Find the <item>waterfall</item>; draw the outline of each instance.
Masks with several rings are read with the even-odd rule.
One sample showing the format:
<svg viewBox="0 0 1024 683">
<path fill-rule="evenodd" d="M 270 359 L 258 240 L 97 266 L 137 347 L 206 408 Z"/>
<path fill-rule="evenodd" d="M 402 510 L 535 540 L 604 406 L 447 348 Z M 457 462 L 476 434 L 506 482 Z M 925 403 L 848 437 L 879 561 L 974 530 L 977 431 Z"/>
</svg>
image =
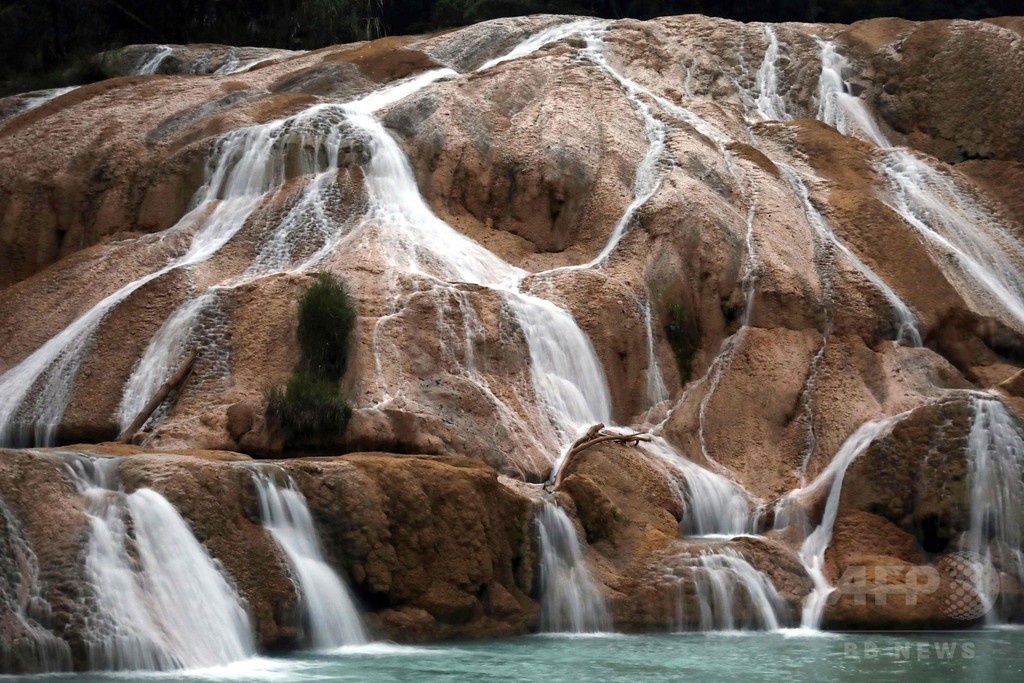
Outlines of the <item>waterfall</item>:
<svg viewBox="0 0 1024 683">
<path fill-rule="evenodd" d="M 541 565 L 541 630 L 547 632 L 590 633 L 611 630 L 611 620 L 602 595 L 584 562 L 582 549 L 574 527 L 567 515 L 558 506 L 545 501 L 537 513 L 537 524 L 540 541 Z"/>
<path fill-rule="evenodd" d="M 648 402 L 651 407 L 655 406 L 669 398 L 669 394 L 664 381 L 656 351 L 650 299 L 649 293 L 647 299 L 642 305 L 646 337 L 647 363 L 647 380 Z"/>
<path fill-rule="evenodd" d="M 756 74 L 756 87 L 758 95 L 755 101 L 756 110 L 760 117 L 766 120 L 786 121 L 791 119 L 786 110 L 785 102 L 779 94 L 778 89 L 778 82 L 777 63 L 779 55 L 779 42 L 773 26 L 765 25 L 764 30 L 769 42 L 761 65 Z"/>
<path fill-rule="evenodd" d="M 920 346 L 922 342 L 916 317 L 907 305 L 884 280 L 860 259 L 834 232 L 829 224 L 811 202 L 806 185 L 795 169 L 779 161 L 777 165 L 792 188 L 801 200 L 806 218 L 818 239 L 829 245 L 839 253 L 882 294 L 894 312 L 897 332 L 897 341 L 903 341 L 913 346 Z"/>
<path fill-rule="evenodd" d="M 993 314 L 1006 313 L 1017 329 L 1024 327 L 1024 247 L 997 222 L 995 218 L 966 192 L 958 188 L 950 176 L 938 171 L 911 153 L 900 149 L 889 150 L 878 163 L 889 181 L 894 209 L 925 239 L 925 243 L 934 253 L 934 261 L 964 296 L 982 310 L 990 309 Z M 952 259 L 959 267 L 959 273 L 950 273 L 948 265 Z M 995 310 L 990 304 L 986 297 L 996 302 Z"/>
<path fill-rule="evenodd" d="M 842 74 L 849 67 L 831 42 L 820 41 L 822 49 L 822 69 L 819 81 L 819 119 L 844 134 L 863 138 L 886 151 L 876 164 L 889 182 L 893 208 L 924 238 L 936 264 L 967 299 L 983 310 L 990 307 L 990 303 L 977 295 L 983 293 L 995 301 L 999 312 L 1006 312 L 1016 328 L 1024 327 L 1024 247 L 998 223 L 997 219 L 967 192 L 957 187 L 950 174 L 940 171 L 908 151 L 894 148 L 860 98 L 851 95 Z M 959 273 L 949 273 L 950 256 L 959 267 Z"/>
<path fill-rule="evenodd" d="M 117 460 L 93 460 L 77 456 L 70 462 L 69 471 L 84 502 L 89 527 L 85 572 L 91 599 L 87 638 L 89 666 L 94 670 L 164 670 L 222 665 L 252 656 L 256 652 L 249 620 L 239 598 L 205 548 L 194 537 L 188 525 L 165 498 L 151 489 L 140 489 L 128 494 L 116 486 Z"/>
<path fill-rule="evenodd" d="M 801 628 L 819 629 L 828 597 L 834 589 L 829 583 L 824 573 L 824 557 L 831 540 L 841 498 L 843 482 L 849 465 L 872 444 L 874 440 L 891 429 L 905 414 L 865 422 L 846 440 L 824 471 L 809 485 L 791 492 L 780 503 L 780 508 L 785 509 L 804 500 L 811 500 L 828 485 L 827 498 L 821 521 L 802 543 L 799 556 L 813 583 L 813 589 L 806 597 L 802 613 Z"/>
<path fill-rule="evenodd" d="M 1024 460 L 1024 427 L 995 395 L 974 395 L 971 399 L 973 419 L 967 447 L 968 477 L 970 496 L 970 527 L 966 535 L 965 547 L 1024 584 Z M 1000 615 L 994 611 L 988 611 L 988 621 L 996 621 Z M 988 589 L 978 591 L 979 596 L 989 598 Z"/>
<path fill-rule="evenodd" d="M 670 474 L 680 486 L 685 508 L 683 523 L 684 532 L 689 536 L 734 536 L 750 532 L 752 500 L 749 494 L 738 484 L 723 476 L 702 467 L 682 456 L 662 437 L 653 435 L 651 441 L 641 445 L 644 450 L 669 468 Z"/>
<path fill-rule="evenodd" d="M 269 474 L 258 472 L 252 475 L 259 501 L 262 522 L 286 556 L 298 582 L 311 646 L 319 650 L 366 643 L 368 639 L 353 600 L 345 584 L 324 558 L 310 510 L 304 497 L 290 476 L 284 486 L 279 486 Z"/>
<path fill-rule="evenodd" d="M 153 53 L 147 57 L 135 68 L 135 75 L 151 75 L 155 74 L 166 57 L 170 56 L 174 50 L 170 46 L 164 45 L 156 45 Z"/>
<path fill-rule="evenodd" d="M 692 572 L 699 608 L 699 627 L 701 631 L 760 630 L 777 630 L 780 625 L 779 620 L 784 608 L 783 602 L 774 586 L 768 578 L 749 563 L 742 554 L 730 548 L 723 548 L 716 551 L 710 550 L 701 552 L 696 559 L 696 566 Z M 736 610 L 737 605 L 743 610 L 738 616 Z"/>
<path fill-rule="evenodd" d="M 0 671 L 11 673 L 18 671 L 26 673 L 53 673 L 70 671 L 72 667 L 71 651 L 67 643 L 52 632 L 48 627 L 52 622 L 52 609 L 41 593 L 38 561 L 25 535 L 20 523 L 4 501 L 0 499 L 0 607 L 18 623 L 4 623 L 5 635 L 0 651 Z"/>
<path fill-rule="evenodd" d="M 819 104 L 817 118 L 844 134 L 861 138 L 873 143 L 880 147 L 890 147 L 888 141 L 863 103 L 861 99 L 851 94 L 843 76 L 843 71 L 849 68 L 847 62 L 838 52 L 834 42 L 819 39 L 818 43 L 821 49 L 821 72 L 819 77 L 818 92 Z"/>
<path fill-rule="evenodd" d="M 569 313 L 548 301 L 519 290 L 526 274 L 452 228 L 434 214 L 422 198 L 407 158 L 397 143 L 373 116 L 352 110 L 347 122 L 364 133 L 372 149 L 370 161 L 364 173 L 369 204 L 368 220 L 377 220 L 389 227 L 381 238 L 392 267 L 432 279 L 438 284 L 464 282 L 482 285 L 499 291 L 525 336 L 530 355 L 532 380 L 537 403 L 548 426 L 550 446 L 566 446 L 583 430 L 598 422 L 610 422 L 611 400 L 604 373 L 592 344 Z"/>
<path fill-rule="evenodd" d="M 88 353 L 91 340 L 105 316 L 119 304 L 146 284 L 172 271 L 202 263 L 219 251 L 242 227 L 249 215 L 261 204 L 263 193 L 283 184 L 286 160 L 277 143 L 284 120 L 228 133 L 220 140 L 208 169 L 207 181 L 197 193 L 194 208 L 172 228 L 156 238 L 156 244 L 182 232 L 192 232 L 192 238 L 185 253 L 172 259 L 162 267 L 128 283 L 102 299 L 84 314 L 34 352 L 0 376 L 0 445 L 23 446 L 41 446 L 52 445 L 65 410 L 71 398 L 78 373 Z M 153 238 L 140 238 L 140 244 L 153 243 Z"/>
</svg>

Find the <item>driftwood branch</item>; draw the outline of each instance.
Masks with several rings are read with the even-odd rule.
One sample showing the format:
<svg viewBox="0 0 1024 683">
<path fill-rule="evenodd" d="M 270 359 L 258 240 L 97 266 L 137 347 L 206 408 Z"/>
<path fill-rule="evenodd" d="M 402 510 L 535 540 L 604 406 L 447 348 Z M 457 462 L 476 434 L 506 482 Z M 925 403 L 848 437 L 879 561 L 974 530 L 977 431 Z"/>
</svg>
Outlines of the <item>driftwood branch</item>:
<svg viewBox="0 0 1024 683">
<path fill-rule="evenodd" d="M 140 430 L 149 418 L 175 388 L 183 384 L 191 373 L 197 355 L 197 351 L 192 351 L 171 377 L 164 383 L 131 424 L 118 436 L 118 442 L 129 443 L 134 435 Z"/>
<path fill-rule="evenodd" d="M 600 443 L 615 442 L 636 446 L 641 441 L 651 441 L 651 435 L 639 433 L 625 434 L 611 434 L 603 432 L 605 425 L 600 423 L 593 426 L 571 446 L 556 473 L 554 479 L 554 488 L 558 488 L 562 481 L 564 474 L 573 458 L 581 452 Z"/>
</svg>

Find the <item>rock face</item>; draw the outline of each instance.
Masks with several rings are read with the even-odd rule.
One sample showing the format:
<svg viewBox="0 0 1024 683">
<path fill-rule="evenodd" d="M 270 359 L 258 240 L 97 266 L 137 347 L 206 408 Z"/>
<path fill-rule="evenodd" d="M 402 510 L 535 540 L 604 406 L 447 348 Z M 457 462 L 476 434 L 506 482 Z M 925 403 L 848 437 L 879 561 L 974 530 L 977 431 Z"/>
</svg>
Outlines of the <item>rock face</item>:
<svg viewBox="0 0 1024 683">
<path fill-rule="evenodd" d="M 562 506 L 586 543 L 586 564 L 603 590 L 617 629 L 764 626 L 799 623 L 803 601 L 822 580 L 835 586 L 855 567 L 870 567 L 873 594 L 900 596 L 878 611 L 842 590 L 825 611 L 824 624 L 843 628 L 949 626 L 944 589 L 924 595 L 915 581 L 956 552 L 975 522 L 968 456 L 983 394 L 1010 412 L 1024 409 L 1024 232 L 1021 121 L 1024 75 L 1020 21 L 914 23 L 884 18 L 847 26 L 745 24 L 696 16 L 613 22 L 540 16 L 498 20 L 432 36 L 398 37 L 298 54 L 250 54 L 209 46 L 127 48 L 107 58 L 127 75 L 74 90 L 16 114 L 0 125 L 0 259 L 0 441 L 25 446 L 111 440 L 189 351 L 197 351 L 194 371 L 136 438 L 159 453 L 208 448 L 279 459 L 308 498 L 331 562 L 347 576 L 376 633 L 406 640 L 519 633 L 535 628 L 539 593 L 531 501 L 543 495 Z M 119 466 L 126 485 L 162 490 L 239 585 L 265 648 L 290 647 L 301 636 L 294 590 L 257 518 L 247 462 L 133 455 Z M 344 277 L 359 312 L 346 376 L 338 384 L 354 409 L 348 431 L 297 451 L 264 420 L 264 391 L 285 382 L 299 361 L 295 303 L 318 269 Z M 4 497 L 33 548 L 49 524 L 16 482 L 31 471 L 67 525 L 36 553 L 55 628 L 68 637 L 75 660 L 73 557 L 80 546 L 83 513 L 51 453 L 17 453 Z M 558 491 L 538 492 L 566 447 L 595 423 L 650 433 L 657 441 L 589 449 L 569 465 Z M 808 559 L 807 536 L 829 518 L 832 528 L 817 571 Z M 732 582 L 729 619 L 707 590 L 715 576 Z M 697 514 L 714 517 L 710 539 L 682 531 Z M 850 438 L 889 417 L 876 439 L 851 451 Z M 774 502 L 796 489 L 801 507 L 796 517 Z M 1016 491 L 1024 470 L 1007 465 L 1007 491 Z M 1004 419 L 999 439 L 1019 438 L 1019 423 Z"/>
</svg>

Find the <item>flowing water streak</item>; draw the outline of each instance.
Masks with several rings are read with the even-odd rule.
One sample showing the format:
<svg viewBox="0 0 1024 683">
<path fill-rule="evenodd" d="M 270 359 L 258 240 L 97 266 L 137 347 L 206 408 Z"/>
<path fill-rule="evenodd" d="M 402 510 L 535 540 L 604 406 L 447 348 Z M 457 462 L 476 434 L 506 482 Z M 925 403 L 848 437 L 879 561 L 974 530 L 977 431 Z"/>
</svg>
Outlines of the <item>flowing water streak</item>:
<svg viewBox="0 0 1024 683">
<path fill-rule="evenodd" d="M 966 536 L 966 549 L 977 554 L 999 569 L 1024 584 L 1024 463 L 1024 426 L 995 395 L 976 394 L 971 397 L 973 419 L 967 447 L 970 497 L 970 527 Z M 996 610 L 987 611 L 986 619 L 991 623 L 997 622 L 1000 616 Z M 986 599 L 991 597 L 987 588 L 979 586 L 978 595 Z"/>
<path fill-rule="evenodd" d="M 634 197 L 614 227 L 600 252 L 592 259 L 586 263 L 560 267 L 534 274 L 538 277 L 566 271 L 587 269 L 602 265 L 614 251 L 632 223 L 639 209 L 647 203 L 660 187 L 662 179 L 659 167 L 664 157 L 666 147 L 667 127 L 654 116 L 650 108 L 641 98 L 642 94 L 650 94 L 647 90 L 612 67 L 606 58 L 603 36 L 611 22 L 586 20 L 572 23 L 576 25 L 576 32 L 582 33 L 587 45 L 581 52 L 581 56 L 594 64 L 607 74 L 623 89 L 632 106 L 640 115 L 644 123 L 644 129 L 648 144 L 647 150 L 636 170 L 633 186 Z"/>
<path fill-rule="evenodd" d="M 844 478 L 850 463 L 866 450 L 876 438 L 888 432 L 905 414 L 893 416 L 864 423 L 846 440 L 827 467 L 810 485 L 793 491 L 787 494 L 785 503 L 795 503 L 820 494 L 825 487 L 829 487 L 821 521 L 800 546 L 799 556 L 813 583 L 813 588 L 806 598 L 802 612 L 801 627 L 815 630 L 819 629 L 828 597 L 834 589 L 829 583 L 824 573 L 824 555 L 831 541 L 839 506 Z"/>
<path fill-rule="evenodd" d="M 652 462 L 661 463 L 668 468 L 667 473 L 676 482 L 684 501 L 685 514 L 682 525 L 685 533 L 690 536 L 702 536 L 715 535 L 734 536 L 750 532 L 751 516 L 754 501 L 748 492 L 732 480 L 700 466 L 681 455 L 663 438 L 654 435 L 650 442 L 642 443 L 641 448 L 654 458 Z"/>
<path fill-rule="evenodd" d="M 779 55 L 779 42 L 774 28 L 766 24 L 764 30 L 768 40 L 768 46 L 756 76 L 756 88 L 758 93 L 755 103 L 757 113 L 765 120 L 787 121 L 791 119 L 786 110 L 785 102 L 779 94 L 778 89 L 778 82 L 777 63 Z"/>
<path fill-rule="evenodd" d="M 897 341 L 902 341 L 916 347 L 922 344 L 916 316 L 907 305 L 884 280 L 860 259 L 835 233 L 827 221 L 814 206 L 810 199 L 808 188 L 796 170 L 787 164 L 776 162 L 778 166 L 793 190 L 801 200 L 806 218 L 819 239 L 833 248 L 882 294 L 892 309 L 896 319 Z"/>
<path fill-rule="evenodd" d="M 742 282 L 744 294 L 744 309 L 740 325 L 747 328 L 750 324 L 760 271 L 756 247 L 754 224 L 754 220 L 756 216 L 757 200 L 755 199 L 750 206 L 747 218 L 747 229 L 745 237 L 746 251 L 746 257 Z"/>
<path fill-rule="evenodd" d="M 882 148 L 888 148 L 890 144 L 872 116 L 859 98 L 850 93 L 843 72 L 849 68 L 848 62 L 838 53 L 834 42 L 816 39 L 821 49 L 821 72 L 819 77 L 818 92 L 819 104 L 817 118 L 845 135 L 855 136 L 873 143 Z"/>
<path fill-rule="evenodd" d="M 505 62 L 527 56 L 539 50 L 552 43 L 560 41 L 577 34 L 603 29 L 609 22 L 605 20 L 591 19 L 580 19 L 554 25 L 537 33 L 515 46 L 512 50 L 505 54 L 485 62 L 476 69 L 477 72 L 485 71 Z"/>
<path fill-rule="evenodd" d="M 649 406 L 653 407 L 668 399 L 669 395 L 657 357 L 649 291 L 648 295 L 642 306 L 644 314 L 644 320 L 646 336 L 647 358 L 647 381 Z"/>
<path fill-rule="evenodd" d="M 285 57 L 289 57 L 305 53 L 303 51 L 281 50 L 275 50 L 264 56 L 244 61 L 239 57 L 237 48 L 229 48 L 228 57 L 222 65 L 213 72 L 213 75 L 232 75 L 250 71 L 260 64 Z"/>
<path fill-rule="evenodd" d="M 70 86 L 60 88 L 40 90 L 27 93 L 19 96 L 22 100 L 22 104 L 20 110 L 16 110 L 16 114 L 22 114 L 41 107 L 59 97 L 76 89 L 81 86 Z"/>
<path fill-rule="evenodd" d="M 164 45 L 157 45 L 155 51 L 137 66 L 135 70 L 135 75 L 152 75 L 156 73 L 165 58 L 171 55 L 174 50 L 170 46 Z"/>
<path fill-rule="evenodd" d="M 407 158 L 395 141 L 374 117 L 353 109 L 348 118 L 350 124 L 362 130 L 372 146 L 371 159 L 364 173 L 370 207 L 368 219 L 387 226 L 383 245 L 392 267 L 441 281 L 478 284 L 500 291 L 508 308 L 518 321 L 526 339 L 531 359 L 531 369 L 537 402 L 549 424 L 551 445 L 564 446 L 581 431 L 598 422 L 610 423 L 610 395 L 602 368 L 591 343 L 570 314 L 549 301 L 519 291 L 520 282 L 526 274 L 450 227 L 433 213 L 422 198 Z"/>
<path fill-rule="evenodd" d="M 194 209 L 161 236 L 160 240 L 189 230 L 192 238 L 187 251 L 160 268 L 124 285 L 104 298 L 41 347 L 0 376 L 0 445 L 52 445 L 63 414 L 70 400 L 74 384 L 95 332 L 106 315 L 115 307 L 144 285 L 172 271 L 201 263 L 217 253 L 243 226 L 246 219 L 261 203 L 263 194 L 283 183 L 285 159 L 272 153 L 283 120 L 228 133 L 220 140 L 210 164 L 207 181 L 197 192 Z M 36 392 L 31 405 L 23 405 L 34 387 Z"/>
<path fill-rule="evenodd" d="M 1024 247 L 1001 226 L 996 218 L 967 192 L 957 187 L 951 176 L 934 168 L 928 163 L 906 150 L 894 148 L 860 98 L 851 95 L 842 73 L 850 67 L 832 42 L 818 41 L 822 49 L 822 69 L 819 81 L 819 119 L 846 135 L 859 137 L 875 144 L 886 152 L 877 165 L 889 181 L 894 209 L 925 238 L 930 248 L 937 252 L 935 263 L 949 276 L 947 264 L 951 255 L 958 265 L 962 276 L 951 278 L 963 295 L 980 308 L 987 308 L 987 302 L 977 297 L 978 285 L 1008 314 L 1016 327 L 1024 327 Z"/>
<path fill-rule="evenodd" d="M 239 598 L 205 548 L 196 540 L 186 522 L 163 496 L 150 489 L 140 489 L 128 495 L 117 486 L 117 459 L 95 460 L 72 454 L 68 469 L 85 503 L 89 529 L 85 576 L 91 590 L 88 647 L 89 668 L 96 670 L 161 670 L 218 666 L 253 656 L 255 648 L 250 622 Z"/>
<path fill-rule="evenodd" d="M 540 541 L 541 563 L 541 630 L 547 632 L 593 633 L 611 630 L 611 620 L 603 597 L 585 564 L 582 549 L 574 527 L 567 515 L 555 504 L 545 501 L 536 516 Z"/>
<path fill-rule="evenodd" d="M 758 570 L 739 552 L 731 548 L 725 547 L 720 549 L 703 551 L 696 559 L 696 566 L 692 573 L 699 605 L 699 627 L 701 631 L 764 630 L 777 630 L 780 626 L 779 618 L 784 609 L 784 604 L 776 589 L 767 576 Z M 741 607 L 740 615 L 736 614 L 736 606 Z"/>
<path fill-rule="evenodd" d="M 613 68 L 605 57 L 603 35 L 607 27 L 603 26 L 585 32 L 586 46 L 581 55 L 598 66 L 616 81 L 625 92 L 632 106 L 642 116 L 648 148 L 636 171 L 633 187 L 634 198 L 613 229 L 604 247 L 596 257 L 582 267 L 586 268 L 601 264 L 608 258 L 632 223 L 637 211 L 656 193 L 661 184 L 662 176 L 658 168 L 665 151 L 667 127 L 653 115 L 648 105 L 641 99 L 642 87 Z"/>
<path fill-rule="evenodd" d="M 255 471 L 253 478 L 259 501 L 262 522 L 286 556 L 298 581 L 302 603 L 309 629 L 309 639 L 313 647 L 320 650 L 366 643 L 368 639 L 352 597 L 344 582 L 324 558 L 319 539 L 307 502 L 293 479 L 289 475 L 284 486 L 277 485 L 272 474 Z"/>
</svg>

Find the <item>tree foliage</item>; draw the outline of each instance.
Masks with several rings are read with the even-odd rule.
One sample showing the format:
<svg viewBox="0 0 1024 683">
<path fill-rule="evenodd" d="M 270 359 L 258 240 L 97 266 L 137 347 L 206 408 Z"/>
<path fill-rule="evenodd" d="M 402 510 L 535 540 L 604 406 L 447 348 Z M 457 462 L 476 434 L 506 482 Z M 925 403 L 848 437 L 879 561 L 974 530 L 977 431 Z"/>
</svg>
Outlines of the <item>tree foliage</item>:
<svg viewBox="0 0 1024 683">
<path fill-rule="evenodd" d="M 616 18 L 629 17 L 644 19 L 662 15 L 700 13 L 748 21 L 799 21 L 848 22 L 876 16 L 898 16 L 910 19 L 961 18 L 972 19 L 1020 12 L 1019 0 L 779 0 L 231 0 L 0 0 L 0 81 L 8 82 L 0 90 L 11 90 L 12 83 L 27 76 L 58 71 L 99 51 L 133 43 L 184 43 L 207 42 L 310 50 L 330 44 L 394 35 L 424 32 L 500 17 L 537 13 L 562 13 Z"/>
</svg>

